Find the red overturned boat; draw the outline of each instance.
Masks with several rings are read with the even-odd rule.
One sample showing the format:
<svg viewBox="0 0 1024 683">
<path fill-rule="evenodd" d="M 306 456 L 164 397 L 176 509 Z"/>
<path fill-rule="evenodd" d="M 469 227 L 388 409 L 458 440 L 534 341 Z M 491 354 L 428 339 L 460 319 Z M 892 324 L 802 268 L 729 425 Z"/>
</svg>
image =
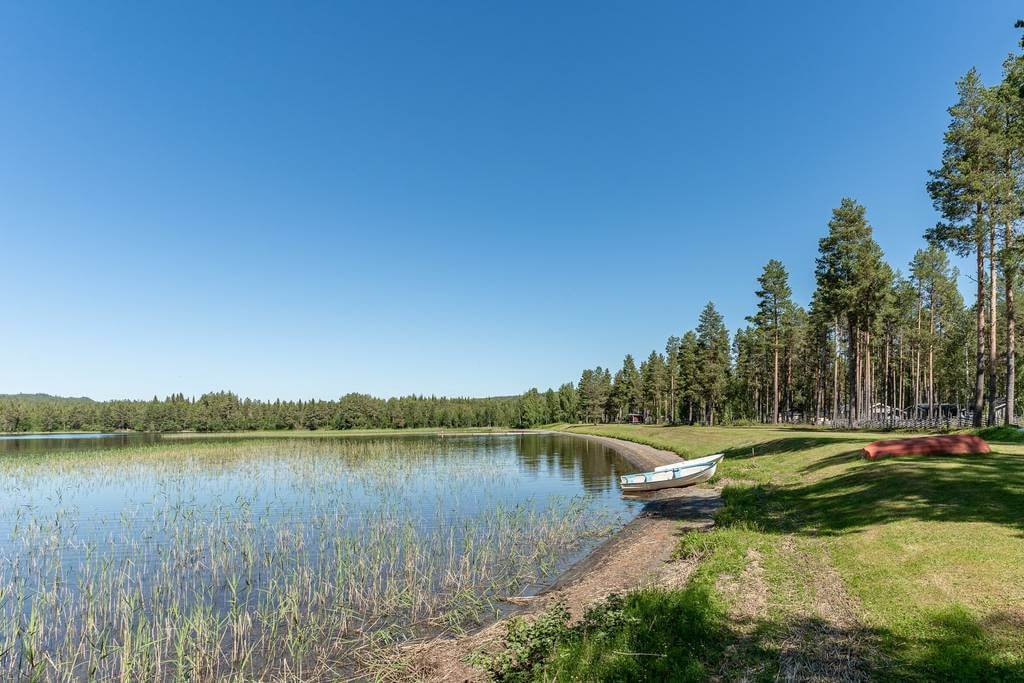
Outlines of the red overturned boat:
<svg viewBox="0 0 1024 683">
<path fill-rule="evenodd" d="M 970 435 L 941 435 L 889 440 L 883 440 L 872 442 L 863 448 L 864 457 L 871 461 L 886 457 L 894 457 L 914 455 L 961 455 L 991 453 L 991 448 L 986 442 L 978 436 Z"/>
</svg>

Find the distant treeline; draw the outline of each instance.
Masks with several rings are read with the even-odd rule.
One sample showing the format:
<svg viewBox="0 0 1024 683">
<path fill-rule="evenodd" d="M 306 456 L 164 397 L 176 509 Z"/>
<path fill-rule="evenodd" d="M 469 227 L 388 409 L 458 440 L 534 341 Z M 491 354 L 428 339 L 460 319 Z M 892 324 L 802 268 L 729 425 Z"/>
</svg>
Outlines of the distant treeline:
<svg viewBox="0 0 1024 683">
<path fill-rule="evenodd" d="M 13 432 L 86 431 L 106 431 L 127 430 L 161 432 L 186 431 L 207 432 L 253 430 L 313 430 L 320 429 L 514 426 L 519 424 L 520 397 L 470 398 L 452 398 L 417 396 L 384 399 L 353 393 L 336 400 L 264 401 L 240 398 L 231 392 L 214 392 L 192 399 L 179 394 L 164 399 L 100 401 L 6 397 L 0 400 L 0 431 Z"/>
<path fill-rule="evenodd" d="M 177 394 L 164 400 L 95 402 L 28 396 L 0 399 L 0 431 L 104 430 L 195 431 L 282 429 L 531 426 L 553 422 L 641 420 L 655 422 L 805 421 L 856 424 L 903 419 L 939 420 L 970 413 L 975 424 L 1016 421 L 1020 407 L 1016 389 L 1018 298 L 1024 261 L 1024 54 L 1009 55 L 1000 82 L 987 86 L 973 68 L 958 81 L 940 154 L 925 186 L 941 219 L 935 226 L 904 226 L 927 240 L 902 272 L 890 266 L 874 236 L 864 205 L 846 197 L 825 217 L 814 268 L 816 288 L 805 306 L 793 300 L 786 266 L 777 259 L 768 260 L 754 285 L 757 304 L 743 327 L 731 334 L 712 302 L 705 305 L 695 329 L 668 338 L 664 352 L 653 351 L 639 364 L 628 354 L 617 371 L 601 367 L 585 370 L 578 381 L 542 393 L 534 388 L 519 396 L 470 399 L 413 396 L 383 400 L 358 393 L 327 401 L 252 401 L 227 393 L 210 393 L 193 400 Z M 956 283 L 961 276 L 948 254 L 973 257 L 974 303 L 966 304 Z"/>
</svg>

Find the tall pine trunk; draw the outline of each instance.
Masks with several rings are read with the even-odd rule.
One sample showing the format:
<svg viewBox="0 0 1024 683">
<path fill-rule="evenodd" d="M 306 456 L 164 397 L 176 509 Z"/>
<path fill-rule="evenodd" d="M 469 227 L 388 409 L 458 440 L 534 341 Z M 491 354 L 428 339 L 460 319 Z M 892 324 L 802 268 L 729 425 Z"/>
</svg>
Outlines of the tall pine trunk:
<svg viewBox="0 0 1024 683">
<path fill-rule="evenodd" d="M 918 293 L 917 312 L 917 337 L 915 341 L 914 380 L 914 405 L 915 419 L 917 416 L 918 406 L 922 404 L 921 379 L 921 331 L 922 319 L 923 293 L 919 285 L 917 292 Z"/>
<path fill-rule="evenodd" d="M 823 359 L 820 354 L 816 363 L 815 394 L 815 424 L 820 424 L 822 415 L 822 405 L 824 398 L 823 375 Z"/>
<path fill-rule="evenodd" d="M 792 357 L 792 353 L 788 353 L 786 358 L 785 391 L 786 403 L 785 401 L 787 415 L 792 416 L 793 412 L 792 399 L 793 370 Z"/>
<path fill-rule="evenodd" d="M 976 207 L 976 276 L 977 282 L 976 305 L 976 333 L 977 337 L 975 375 L 975 389 L 973 399 L 973 423 L 976 428 L 982 426 L 982 417 L 984 406 L 985 384 L 985 357 L 986 337 L 985 333 L 986 319 L 985 271 L 984 264 L 985 255 L 984 236 L 982 229 L 982 208 L 980 202 Z"/>
<path fill-rule="evenodd" d="M 935 406 L 934 362 L 934 342 L 936 329 L 935 322 L 935 296 L 934 281 L 933 279 L 930 294 L 930 324 L 929 337 L 928 360 L 928 384 L 929 416 L 934 419 L 937 415 L 937 410 Z"/>
<path fill-rule="evenodd" d="M 1006 354 L 1006 398 L 1005 425 L 1015 424 L 1015 364 L 1016 344 L 1015 335 L 1016 319 L 1014 293 L 1016 264 L 1013 260 L 1011 248 L 1013 239 L 1013 224 L 1007 220 L 1005 227 L 1004 248 L 1007 255 L 1003 266 L 1006 306 L 1007 343 Z"/>
<path fill-rule="evenodd" d="M 896 402 L 897 408 L 900 412 L 902 418 L 905 403 L 904 400 L 904 385 L 905 381 L 904 374 L 904 335 L 900 333 L 898 344 L 898 352 L 896 388 Z"/>
<path fill-rule="evenodd" d="M 997 340 L 996 261 L 996 235 L 994 227 L 990 220 L 989 225 L 989 309 L 990 313 L 989 324 L 989 346 L 988 350 L 989 372 L 988 405 L 988 425 L 995 425 L 996 420 L 995 407 L 997 388 L 996 376 L 997 354 Z"/>
<path fill-rule="evenodd" d="M 874 393 L 874 380 L 871 349 L 871 335 L 870 331 L 865 331 L 864 339 L 864 411 L 862 414 L 866 419 L 871 420 L 873 415 Z"/>
<path fill-rule="evenodd" d="M 848 417 L 849 427 L 853 428 L 855 425 L 859 396 L 857 381 L 859 361 L 858 354 L 858 335 L 855 330 L 855 325 L 851 319 L 848 323 L 848 390 L 849 394 L 848 407 Z"/>
<path fill-rule="evenodd" d="M 779 347 L 778 332 L 776 328 L 774 337 L 773 350 L 773 397 L 772 418 L 773 424 L 779 424 Z"/>
<path fill-rule="evenodd" d="M 885 366 L 886 370 L 883 376 L 885 378 L 882 382 L 882 401 L 885 405 L 883 416 L 892 415 L 893 409 L 893 401 L 890 389 L 890 382 L 892 371 L 889 362 L 891 353 L 892 339 L 888 334 L 885 339 L 885 353 L 886 351 Z"/>
<path fill-rule="evenodd" d="M 839 384 L 838 380 L 839 364 L 839 335 L 838 318 L 834 318 L 834 338 L 835 350 L 833 360 L 833 369 L 832 388 L 833 392 L 832 401 L 832 412 L 831 419 L 834 426 L 839 418 Z"/>
</svg>

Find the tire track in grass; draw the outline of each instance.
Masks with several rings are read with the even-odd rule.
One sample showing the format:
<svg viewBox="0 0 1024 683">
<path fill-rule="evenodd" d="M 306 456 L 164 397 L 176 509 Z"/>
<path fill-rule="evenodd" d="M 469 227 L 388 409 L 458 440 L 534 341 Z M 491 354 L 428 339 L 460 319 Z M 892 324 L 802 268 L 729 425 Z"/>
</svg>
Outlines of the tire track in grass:
<svg viewBox="0 0 1024 683">
<path fill-rule="evenodd" d="M 780 553 L 785 562 L 801 577 L 805 599 L 799 602 L 791 618 L 789 632 L 782 644 L 779 663 L 779 678 L 788 681 L 832 681 L 857 682 L 870 680 L 864 647 L 868 644 L 869 633 L 862 622 L 860 605 L 847 591 L 842 579 L 834 567 L 823 544 L 817 542 L 810 548 L 801 548 L 791 536 L 786 536 L 780 546 Z"/>
</svg>

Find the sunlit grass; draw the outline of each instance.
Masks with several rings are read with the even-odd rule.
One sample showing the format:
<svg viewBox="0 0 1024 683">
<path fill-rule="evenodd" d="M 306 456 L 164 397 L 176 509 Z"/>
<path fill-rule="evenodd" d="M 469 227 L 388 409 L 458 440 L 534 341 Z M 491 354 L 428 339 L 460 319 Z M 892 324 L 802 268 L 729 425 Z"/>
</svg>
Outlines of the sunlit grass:
<svg viewBox="0 0 1024 683">
<path fill-rule="evenodd" d="M 869 462 L 859 456 L 864 444 L 887 435 L 768 427 L 738 428 L 615 426 L 575 426 L 572 430 L 631 439 L 690 457 L 723 450 L 724 505 L 713 532 L 685 536 L 681 552 L 700 556 L 704 566 L 695 579 L 703 586 L 709 573 L 725 582 L 709 588 L 727 602 L 731 597 L 723 585 L 742 586 L 755 555 L 765 584 L 766 602 L 748 624 L 732 623 L 726 636 L 725 655 L 708 655 L 703 664 L 727 672 L 725 676 L 772 677 L 779 675 L 784 650 L 792 647 L 794 634 L 821 628 L 817 615 L 821 575 L 831 567 L 837 572 L 858 626 L 842 623 L 833 634 L 858 644 L 871 678 L 893 680 L 1023 680 L 1024 670 L 1024 445 L 993 443 L 993 455 L 911 457 Z"/>
</svg>

